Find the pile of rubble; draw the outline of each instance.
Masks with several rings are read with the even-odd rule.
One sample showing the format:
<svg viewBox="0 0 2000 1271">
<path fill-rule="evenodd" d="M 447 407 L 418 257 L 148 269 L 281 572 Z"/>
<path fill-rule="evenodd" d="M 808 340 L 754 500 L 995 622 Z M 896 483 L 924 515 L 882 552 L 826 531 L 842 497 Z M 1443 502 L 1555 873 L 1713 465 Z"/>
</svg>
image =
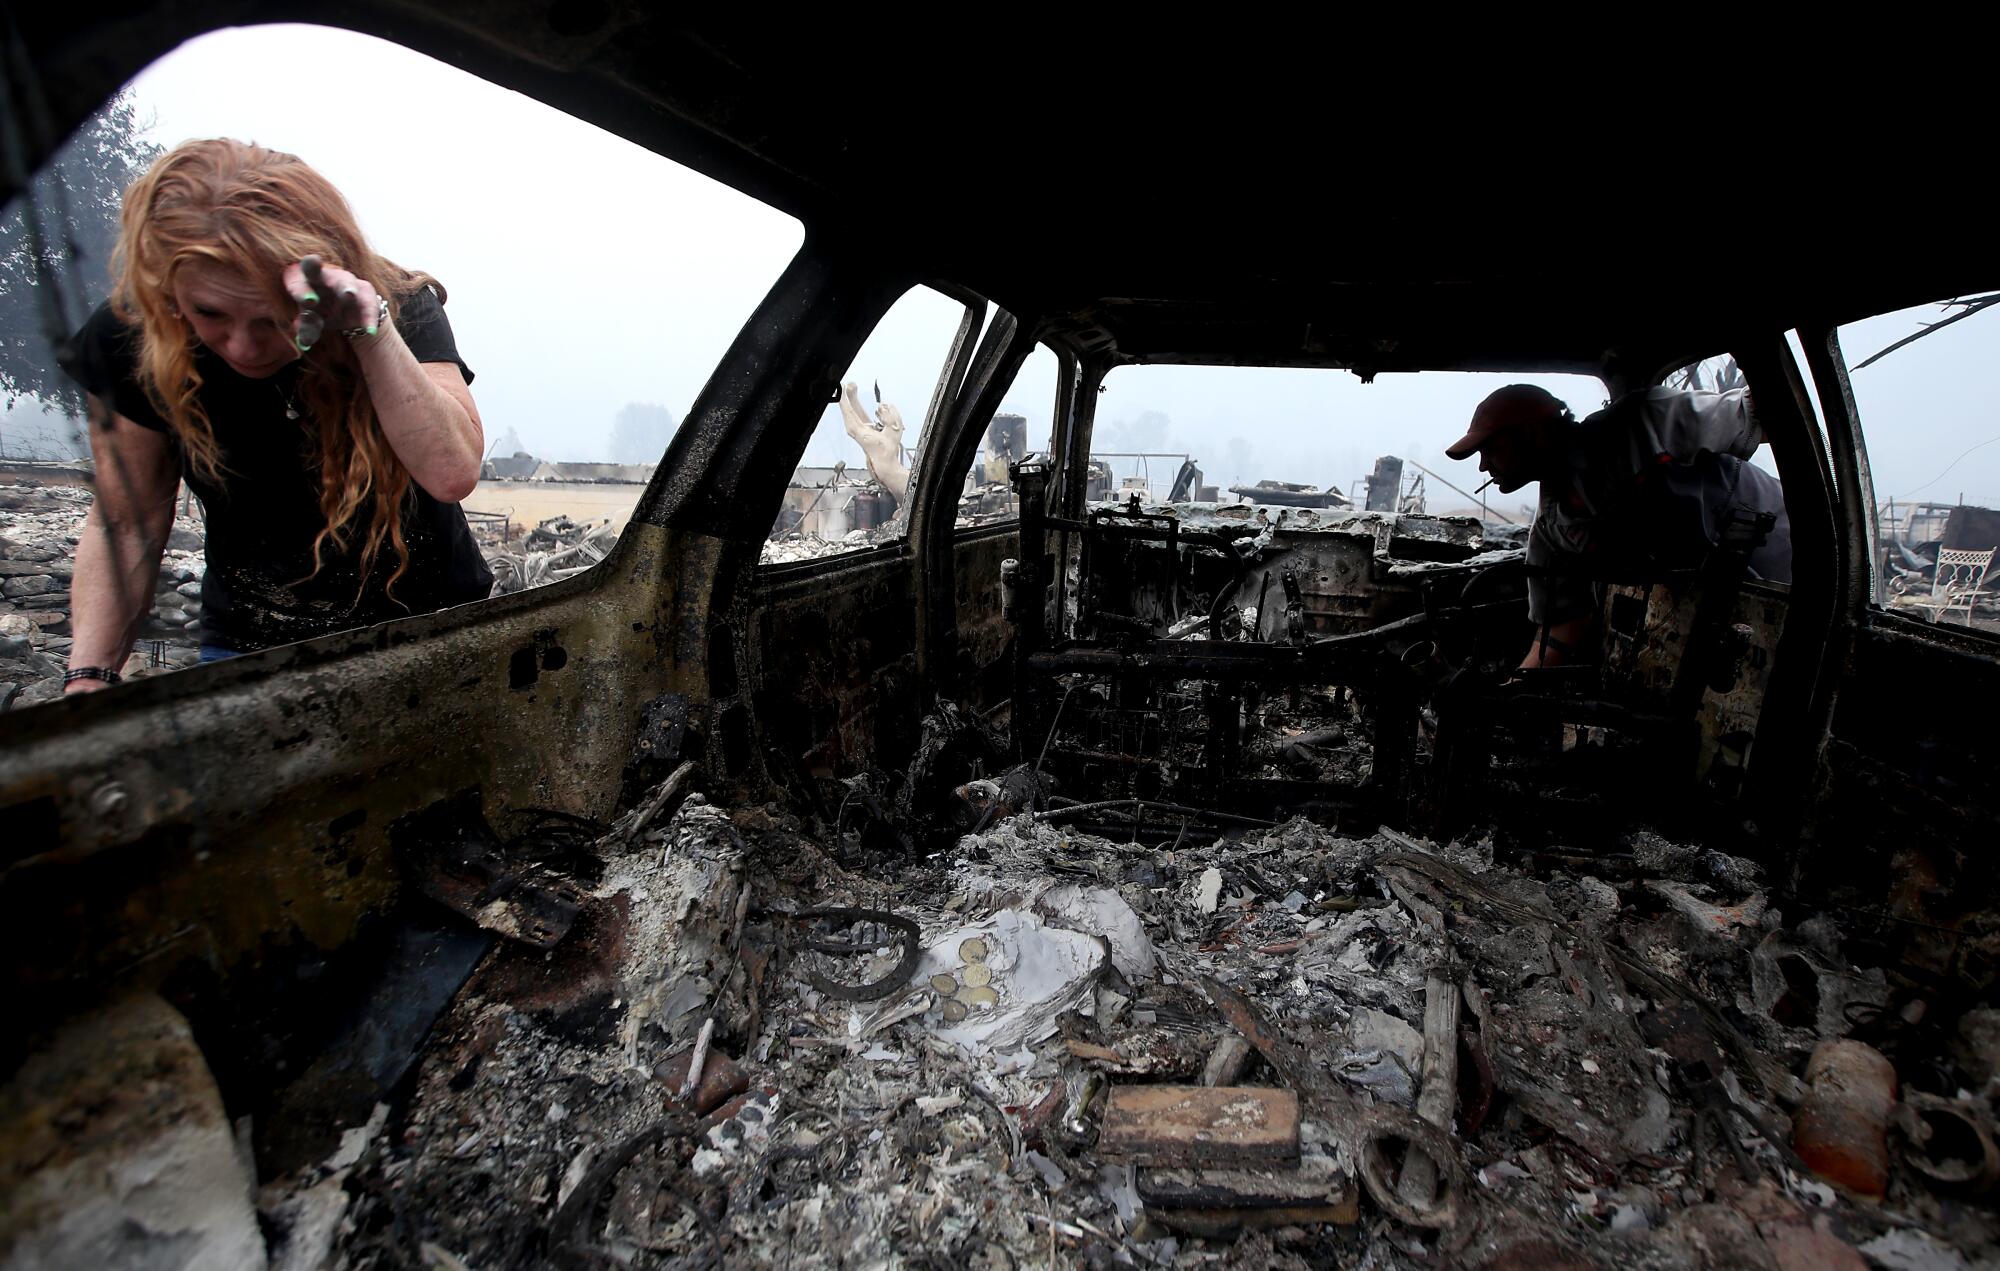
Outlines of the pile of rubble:
<svg viewBox="0 0 2000 1271">
<path fill-rule="evenodd" d="M 1749 862 L 1647 836 L 1505 863 L 1489 843 L 1434 845 L 1389 830 L 1347 838 L 1303 818 L 1191 845 L 1143 846 L 1066 829 L 1063 809 L 1008 815 L 931 856 L 883 856 L 850 835 L 826 840 L 775 807 L 726 810 L 664 787 L 590 848 L 595 879 L 559 940 L 502 943 L 477 969 L 436 1025 L 397 1106 L 381 1105 L 326 1164 L 266 1185 L 263 1220 L 288 1265 L 934 1266 L 1965 1267 L 2000 1257 L 2000 1226 L 1982 1198 L 2000 1177 L 1991 1119 L 2000 1013 L 1979 1011 L 1919 1034 L 1909 1022 L 1941 1007 L 1845 957 L 1841 932 L 1826 916 L 1782 912 Z"/>
<path fill-rule="evenodd" d="M 816 534 L 787 531 L 774 535 L 761 545 L 760 564 L 784 564 L 843 555 L 880 545 L 900 541 L 906 534 L 906 525 L 899 520 L 873 528 L 852 530 L 830 539 Z M 972 528 L 1012 518 L 1017 514 L 1010 505 L 994 505 L 983 511 L 961 511 L 955 523 L 958 529 Z"/>
<path fill-rule="evenodd" d="M 93 496 L 86 487 L 25 484 L 0 486 L 0 709 L 48 700 L 60 695 L 71 635 L 69 592 L 77 541 Z M 161 560 L 154 607 L 141 624 L 139 645 L 123 672 L 132 677 L 194 664 L 198 660 L 200 591 L 203 568 L 202 529 L 199 519 L 178 516 Z"/>
<path fill-rule="evenodd" d="M 542 586 L 582 573 L 604 559 L 617 543 L 621 531 L 607 520 L 578 522 L 564 515 L 544 520 L 523 536 L 519 544 L 495 543 L 484 546 L 484 554 L 495 579 L 492 595 L 501 595 Z"/>
<path fill-rule="evenodd" d="M 791 534 L 767 539 L 760 548 L 760 564 L 781 564 L 820 559 L 849 553 L 892 540 L 895 535 L 887 535 L 880 529 L 858 529 L 829 540 L 813 534 Z"/>
</svg>

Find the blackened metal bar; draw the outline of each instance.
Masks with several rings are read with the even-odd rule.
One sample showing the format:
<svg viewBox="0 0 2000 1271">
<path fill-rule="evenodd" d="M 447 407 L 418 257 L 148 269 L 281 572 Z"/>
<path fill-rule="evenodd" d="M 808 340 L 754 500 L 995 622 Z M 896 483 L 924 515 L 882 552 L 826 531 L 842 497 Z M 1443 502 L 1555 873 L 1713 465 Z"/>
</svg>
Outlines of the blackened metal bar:
<svg viewBox="0 0 2000 1271">
<path fill-rule="evenodd" d="M 1013 676 L 1014 721 L 1011 730 L 1015 762 L 1027 762 L 1026 748 L 1043 733 L 1039 725 L 1045 696 L 1045 681 L 1030 669 L 1029 660 L 1045 646 L 1049 575 L 1046 510 L 1050 475 L 1047 465 L 1029 462 L 1015 465 L 1012 476 L 1020 507 L 1020 539 L 1014 607 Z"/>
<path fill-rule="evenodd" d="M 1047 518 L 1048 528 L 1075 532 L 1183 543 L 1234 552 L 1233 541 L 1216 532 L 1182 528 L 1177 522 L 1162 518 L 1159 526 L 1133 522 L 1128 519 L 1118 521 L 1100 520 L 1094 516 L 1089 521 L 1057 517 Z"/>
</svg>

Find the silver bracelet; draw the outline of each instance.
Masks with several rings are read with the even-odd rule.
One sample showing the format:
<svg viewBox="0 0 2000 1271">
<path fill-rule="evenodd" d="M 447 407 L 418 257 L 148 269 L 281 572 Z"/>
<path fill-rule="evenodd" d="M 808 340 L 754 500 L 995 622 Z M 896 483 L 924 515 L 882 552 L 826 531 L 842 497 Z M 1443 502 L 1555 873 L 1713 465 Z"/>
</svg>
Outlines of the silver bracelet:
<svg viewBox="0 0 2000 1271">
<path fill-rule="evenodd" d="M 380 328 L 388 324 L 390 313 L 386 297 L 378 295 L 378 307 L 375 324 L 363 327 L 359 326 L 343 329 L 341 334 L 351 340 L 375 336 Z"/>
</svg>

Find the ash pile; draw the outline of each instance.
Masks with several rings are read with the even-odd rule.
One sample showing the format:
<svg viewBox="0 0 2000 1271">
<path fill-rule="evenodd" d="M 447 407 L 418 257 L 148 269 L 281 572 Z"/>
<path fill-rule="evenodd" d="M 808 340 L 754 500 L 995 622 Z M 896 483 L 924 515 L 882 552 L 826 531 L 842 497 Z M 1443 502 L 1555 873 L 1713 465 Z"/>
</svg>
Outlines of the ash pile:
<svg viewBox="0 0 2000 1271">
<path fill-rule="evenodd" d="M 830 539 L 794 529 L 768 538 L 760 547 L 760 563 L 770 565 L 815 560 L 846 554 L 892 540 L 893 535 L 879 529 L 852 530 Z"/>
<path fill-rule="evenodd" d="M 76 545 L 93 497 L 86 487 L 22 483 L 0 486 L 0 710 L 58 698 L 72 636 L 70 594 Z M 161 560 L 154 607 L 141 622 L 138 645 L 122 672 L 128 678 L 194 665 L 199 659 L 201 580 L 204 568 L 202 524 L 197 515 L 177 516 Z"/>
<path fill-rule="evenodd" d="M 502 936 L 443 1011 L 409 1074 L 331 1156 L 264 1185 L 263 1226 L 284 1266 L 1026 1266 L 1890 1268 L 1988 1266 L 2000 1255 L 1993 1115 L 2000 1012 L 1952 1012 L 1927 990 L 1870 967 L 1837 917 L 1791 906 L 1748 861 L 1639 834 L 1614 842 L 1504 854 L 1487 841 L 1436 844 L 1389 830 L 1345 836 L 1304 818 L 1262 826 L 1182 813 L 1211 832 L 1147 845 L 1074 827 L 1086 805 L 1048 798 L 1022 770 L 965 789 L 983 824 L 924 856 L 894 799 L 858 781 L 838 825 L 802 821 L 773 806 L 724 808 L 689 793 L 686 769 L 584 849 L 569 900 L 525 915 L 527 891 L 475 911 Z"/>
<path fill-rule="evenodd" d="M 518 544 L 505 541 L 505 533 L 495 542 L 490 519 L 476 527 L 475 534 L 483 537 L 481 547 L 495 580 L 491 594 L 496 596 L 543 586 L 587 571 L 608 556 L 617 543 L 621 531 L 608 521 L 576 521 L 564 515 L 543 520 L 522 536 Z"/>
</svg>

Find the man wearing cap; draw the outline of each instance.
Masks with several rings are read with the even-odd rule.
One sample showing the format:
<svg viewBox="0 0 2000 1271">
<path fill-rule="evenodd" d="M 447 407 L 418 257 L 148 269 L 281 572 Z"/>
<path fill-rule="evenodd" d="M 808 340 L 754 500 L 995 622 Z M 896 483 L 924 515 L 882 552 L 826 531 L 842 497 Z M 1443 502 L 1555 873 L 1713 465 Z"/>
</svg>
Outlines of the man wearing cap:
<svg viewBox="0 0 2000 1271">
<path fill-rule="evenodd" d="M 1521 667 L 1552 666 L 1580 655 L 1601 610 L 1603 580 L 1646 577 L 1698 563 L 1733 520 L 1773 513 L 1774 524 L 1750 556 L 1751 576 L 1777 581 L 1790 580 L 1790 542 L 1781 489 L 1776 479 L 1746 462 L 1764 440 L 1746 388 L 1719 393 L 1653 388 L 1631 393 L 1579 423 L 1564 403 L 1537 385 L 1517 384 L 1497 390 L 1478 405 L 1466 435 L 1445 452 L 1454 460 L 1480 453 L 1479 467 L 1504 494 L 1539 481 L 1540 502 L 1527 547 L 1529 616 L 1538 633 Z"/>
</svg>

